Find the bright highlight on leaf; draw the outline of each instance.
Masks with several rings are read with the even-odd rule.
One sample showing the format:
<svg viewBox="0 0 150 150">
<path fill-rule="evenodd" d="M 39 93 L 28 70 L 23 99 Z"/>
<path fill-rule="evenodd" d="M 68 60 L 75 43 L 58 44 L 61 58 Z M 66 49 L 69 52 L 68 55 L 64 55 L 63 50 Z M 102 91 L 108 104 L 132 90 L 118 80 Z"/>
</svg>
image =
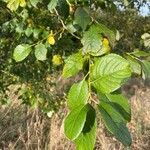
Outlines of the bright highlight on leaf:
<svg viewBox="0 0 150 150">
<path fill-rule="evenodd" d="M 21 7 L 25 7 L 26 5 L 26 1 L 24 0 L 20 0 L 20 5 Z"/>
<path fill-rule="evenodd" d="M 26 6 L 26 1 L 24 0 L 8 0 L 7 4 L 8 2 L 7 7 L 12 11 L 16 11 L 17 10 L 19 6 L 24 7 Z"/>
<path fill-rule="evenodd" d="M 32 49 L 31 49 L 30 45 L 26 44 L 21 44 L 23 45 L 18 45 L 15 49 L 13 55 L 13 57 L 16 61 L 17 62 L 23 61 L 30 53 Z"/>
<path fill-rule="evenodd" d="M 53 65 L 61 65 L 63 62 L 62 57 L 59 55 L 54 55 L 52 59 Z"/>
<path fill-rule="evenodd" d="M 71 110 L 75 108 L 80 105 L 85 105 L 87 103 L 89 96 L 88 84 L 87 83 L 85 80 L 82 81 L 78 83 L 74 84 L 73 85 L 70 89 L 68 96 L 68 98 L 67 102 L 68 106 Z"/>
</svg>

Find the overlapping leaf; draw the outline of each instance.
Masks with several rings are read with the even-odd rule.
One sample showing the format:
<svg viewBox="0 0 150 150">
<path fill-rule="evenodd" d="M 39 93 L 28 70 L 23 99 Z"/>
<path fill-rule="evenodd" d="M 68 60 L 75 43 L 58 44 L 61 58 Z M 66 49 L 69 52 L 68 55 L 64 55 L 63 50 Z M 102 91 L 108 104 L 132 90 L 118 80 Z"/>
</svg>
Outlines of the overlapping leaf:
<svg viewBox="0 0 150 150">
<path fill-rule="evenodd" d="M 96 139 L 96 115 L 95 111 L 93 107 L 89 105 L 89 109 L 90 108 L 88 112 L 87 111 L 86 121 L 83 129 L 81 133 L 75 141 L 74 141 L 76 145 L 77 149 L 78 150 L 93 150 L 95 145 Z"/>
<path fill-rule="evenodd" d="M 127 59 L 129 63 L 133 73 L 140 75 L 141 75 L 141 71 L 142 71 L 140 63 L 133 57 L 132 58 L 129 54 L 127 57 L 126 55 L 126 59 Z"/>
<path fill-rule="evenodd" d="M 76 108 L 77 106 L 84 105 L 86 104 L 89 96 L 88 85 L 86 81 L 84 80 L 78 83 L 74 84 L 73 84 L 69 92 L 68 97 L 67 103 L 69 108 L 72 109 Z"/>
<path fill-rule="evenodd" d="M 83 45 L 83 51 L 86 55 L 88 53 L 94 56 L 99 56 L 101 52 L 100 51 L 102 47 L 102 36 L 99 31 L 99 27 L 96 25 L 92 25 L 89 30 L 85 32 L 81 41 Z"/>
<path fill-rule="evenodd" d="M 150 56 L 150 53 L 144 51 L 138 50 L 133 51 L 135 52 L 128 53 L 137 57 L 145 57 Z"/>
<path fill-rule="evenodd" d="M 122 94 L 115 92 L 115 93 L 103 95 L 102 93 L 100 96 L 100 101 L 102 101 L 106 102 L 111 105 L 114 109 L 115 110 L 123 117 L 125 121 L 129 122 L 131 119 L 131 109 L 129 103 L 129 102 Z"/>
<path fill-rule="evenodd" d="M 115 33 L 104 25 L 102 24 L 95 24 L 91 26 L 88 31 L 85 32 L 81 41 L 83 46 L 83 52 L 86 54 L 90 54 L 94 56 L 100 56 L 104 54 L 105 54 L 102 50 L 102 43 L 103 37 L 107 37 L 109 41 L 111 46 L 113 46 L 116 39 L 116 37 Z"/>
<path fill-rule="evenodd" d="M 141 37 L 143 40 L 145 48 L 146 47 L 150 48 L 150 34 L 148 33 L 144 33 Z"/>
<path fill-rule="evenodd" d="M 63 77 L 67 78 L 77 74 L 82 68 L 83 67 L 84 59 L 81 53 L 78 53 L 74 54 L 68 57 L 66 61 L 65 60 L 65 65 L 63 69 Z"/>
<path fill-rule="evenodd" d="M 126 146 L 130 146 L 132 141 L 130 134 L 126 126 L 126 123 L 124 119 L 120 113 L 114 109 L 114 107 L 109 103 L 102 101 L 101 100 L 99 107 L 100 112 L 106 127 L 107 127 L 108 130 L 120 141 Z"/>
<path fill-rule="evenodd" d="M 146 79 L 150 80 L 150 62 L 146 60 L 143 60 L 142 63 L 143 77 L 145 79 Z"/>
<path fill-rule="evenodd" d="M 79 106 L 71 111 L 67 117 L 65 118 L 64 125 L 64 130 L 65 134 L 70 140 L 74 140 L 79 136 L 83 129 L 84 125 L 86 121 L 87 112 L 90 110 L 88 109 L 90 109 L 88 104 L 84 106 L 84 105 Z"/>
<path fill-rule="evenodd" d="M 108 27 L 103 24 L 98 24 L 99 28 L 99 33 L 101 33 L 109 39 L 111 46 L 115 46 L 114 45 L 116 38 L 116 33 L 112 30 L 108 28 Z"/>
<path fill-rule="evenodd" d="M 79 26 L 83 29 L 81 30 L 85 30 L 87 26 L 91 21 L 91 19 L 86 9 L 87 8 L 82 7 L 78 7 L 75 12 L 74 19 L 74 24 L 80 25 Z"/>
<path fill-rule="evenodd" d="M 118 55 L 114 54 L 110 54 L 108 55 L 103 57 L 97 60 L 94 65 L 91 71 L 91 79 L 92 84 L 95 88 L 98 91 L 104 93 L 109 93 L 114 91 L 121 87 L 122 83 L 128 78 L 131 76 L 131 70 L 129 66 L 129 63 L 125 59 Z"/>
<path fill-rule="evenodd" d="M 41 43 L 35 46 L 35 57 L 38 59 L 36 60 L 41 60 L 42 61 L 46 60 L 47 50 L 44 44 Z"/>
</svg>

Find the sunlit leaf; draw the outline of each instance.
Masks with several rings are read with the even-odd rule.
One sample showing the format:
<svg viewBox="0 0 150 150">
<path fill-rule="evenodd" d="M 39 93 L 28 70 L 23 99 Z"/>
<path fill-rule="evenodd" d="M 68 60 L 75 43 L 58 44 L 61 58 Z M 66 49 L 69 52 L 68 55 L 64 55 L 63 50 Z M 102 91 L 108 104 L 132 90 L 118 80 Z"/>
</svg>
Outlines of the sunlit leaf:
<svg viewBox="0 0 150 150">
<path fill-rule="evenodd" d="M 68 97 L 67 103 L 69 108 L 72 109 L 73 109 L 80 105 L 85 105 L 87 102 L 89 96 L 88 85 L 86 81 L 84 80 L 78 83 L 73 84 L 69 92 Z"/>
<path fill-rule="evenodd" d="M 94 65 L 91 72 L 91 82 L 93 86 L 94 86 L 97 91 L 104 93 L 109 93 L 114 91 L 121 87 L 121 86 L 127 78 L 128 79 L 131 75 L 131 70 L 129 66 L 129 63 L 125 59 L 118 55 L 114 54 L 109 54 L 97 60 Z"/>
<path fill-rule="evenodd" d="M 18 45 L 15 49 L 13 55 L 13 59 L 14 57 L 15 61 L 19 62 L 25 59 L 30 53 L 32 49 L 31 49 L 30 45 L 26 44 L 21 44 L 23 45 Z"/>
<path fill-rule="evenodd" d="M 36 60 L 41 60 L 42 61 L 46 60 L 47 50 L 44 44 L 41 43 L 35 46 L 35 57 L 38 59 Z"/>
</svg>

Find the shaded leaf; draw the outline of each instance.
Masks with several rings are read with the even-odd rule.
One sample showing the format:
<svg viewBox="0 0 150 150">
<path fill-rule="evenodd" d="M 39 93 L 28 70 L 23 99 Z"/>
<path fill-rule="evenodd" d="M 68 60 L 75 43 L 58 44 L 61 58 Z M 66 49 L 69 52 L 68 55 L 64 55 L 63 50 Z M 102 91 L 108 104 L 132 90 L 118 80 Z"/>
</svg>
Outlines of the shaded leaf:
<svg viewBox="0 0 150 150">
<path fill-rule="evenodd" d="M 65 65 L 63 69 L 63 77 L 67 78 L 77 74 L 82 68 L 83 67 L 84 59 L 81 53 L 77 53 L 75 54 L 71 54 L 73 55 L 69 56 L 65 62 Z"/>
<path fill-rule="evenodd" d="M 69 13 L 69 6 L 66 0 L 58 0 L 57 7 L 56 8 L 58 12 L 59 15 L 65 19 L 68 17 Z"/>
<path fill-rule="evenodd" d="M 83 129 L 81 133 L 78 138 L 74 141 L 76 146 L 78 150 L 93 150 L 95 145 L 96 139 L 96 124 L 97 126 L 96 119 L 96 115 L 95 111 L 93 107 L 89 105 L 90 108 L 88 112 L 87 111 L 86 121 Z"/>
<path fill-rule="evenodd" d="M 144 79 L 146 79 L 150 80 L 150 62 L 146 60 L 143 60 L 142 62 L 142 66 L 143 74 L 142 74 Z"/>
<path fill-rule="evenodd" d="M 131 55 L 127 55 L 126 58 L 127 59 L 129 63 L 133 73 L 140 75 L 141 75 L 142 69 L 140 64 L 135 58 L 130 56 Z"/>
<path fill-rule="evenodd" d="M 99 109 L 103 120 L 106 127 L 120 142 L 126 146 L 130 146 L 132 141 L 130 134 L 126 126 L 126 123 L 124 122 L 124 118 L 108 103 L 102 101 L 99 106 Z"/>
<path fill-rule="evenodd" d="M 26 36 L 29 37 L 33 32 L 33 28 L 32 27 L 28 27 L 25 31 Z"/>
<path fill-rule="evenodd" d="M 150 53 L 148 53 L 144 51 L 138 50 L 133 51 L 135 52 L 128 53 L 131 54 L 137 57 L 145 57 L 150 56 Z"/>
<path fill-rule="evenodd" d="M 87 26 L 91 21 L 91 19 L 88 13 L 86 8 L 82 7 L 78 7 L 75 12 L 74 17 L 74 24 L 76 24 L 80 26 L 83 30 L 85 30 Z"/>
<path fill-rule="evenodd" d="M 103 95 L 104 94 L 100 94 L 100 101 L 103 101 L 109 103 L 119 114 L 120 112 L 120 114 L 124 119 L 125 120 L 128 122 L 131 120 L 131 109 L 129 103 L 129 102 L 122 94 L 115 92 L 115 93 Z"/>
</svg>

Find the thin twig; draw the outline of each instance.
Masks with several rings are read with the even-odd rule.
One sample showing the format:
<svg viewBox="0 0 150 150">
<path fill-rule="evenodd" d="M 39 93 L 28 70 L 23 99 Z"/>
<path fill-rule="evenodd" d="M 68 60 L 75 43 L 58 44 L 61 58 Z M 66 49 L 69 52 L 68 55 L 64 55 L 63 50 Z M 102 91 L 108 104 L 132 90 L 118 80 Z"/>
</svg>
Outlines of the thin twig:
<svg viewBox="0 0 150 150">
<path fill-rule="evenodd" d="M 55 12 L 58 17 L 58 18 L 60 21 L 64 29 L 68 31 L 71 35 L 78 39 L 79 39 L 81 38 L 76 35 L 70 32 L 69 32 L 62 19 L 61 18 L 61 17 L 56 9 L 54 9 Z"/>
</svg>

